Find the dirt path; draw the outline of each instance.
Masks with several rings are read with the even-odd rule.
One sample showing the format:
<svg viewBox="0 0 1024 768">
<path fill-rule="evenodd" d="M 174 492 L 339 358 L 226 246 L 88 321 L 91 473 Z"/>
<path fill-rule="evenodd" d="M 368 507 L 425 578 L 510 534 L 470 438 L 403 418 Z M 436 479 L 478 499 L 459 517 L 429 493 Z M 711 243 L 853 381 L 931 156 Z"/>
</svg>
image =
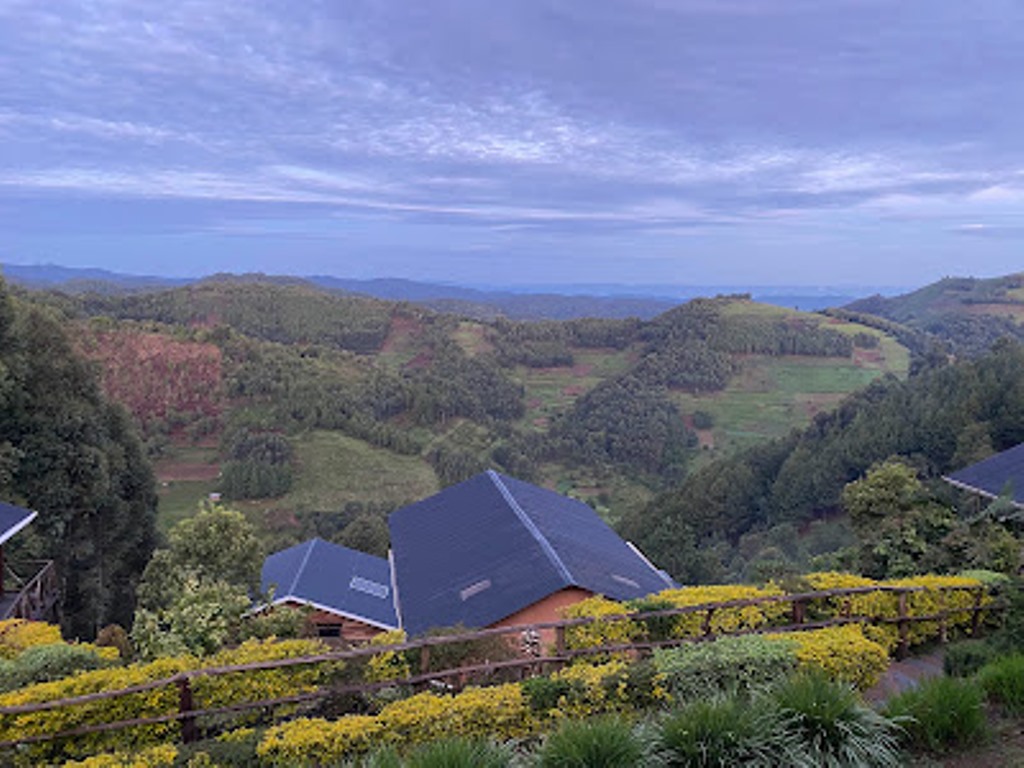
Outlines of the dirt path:
<svg viewBox="0 0 1024 768">
<path fill-rule="evenodd" d="M 865 697 L 869 702 L 880 703 L 897 694 L 916 686 L 920 681 L 932 677 L 941 676 L 943 672 L 944 649 L 940 649 L 924 656 L 912 657 L 892 663 L 877 684 L 865 692 Z"/>
</svg>

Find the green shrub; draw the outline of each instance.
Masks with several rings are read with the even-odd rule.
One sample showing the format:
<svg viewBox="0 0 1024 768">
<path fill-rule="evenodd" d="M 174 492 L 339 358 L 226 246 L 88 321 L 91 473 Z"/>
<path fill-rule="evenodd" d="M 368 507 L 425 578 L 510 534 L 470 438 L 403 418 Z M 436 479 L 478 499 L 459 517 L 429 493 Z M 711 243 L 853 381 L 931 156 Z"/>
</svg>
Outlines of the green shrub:
<svg viewBox="0 0 1024 768">
<path fill-rule="evenodd" d="M 999 628 L 992 638 L 992 644 L 1001 651 L 1006 652 L 1024 651 L 1024 588 L 1019 577 L 1003 590 L 1005 602 L 1005 608 L 1002 613 L 1002 621 Z"/>
<path fill-rule="evenodd" d="M 257 764 L 256 747 L 261 736 L 259 732 L 250 727 L 227 732 L 216 738 L 206 740 L 190 745 L 182 745 L 178 749 L 175 765 L 190 768 L 209 765 L 218 768 L 245 768 Z"/>
<path fill-rule="evenodd" d="M 374 751 L 369 755 L 357 761 L 350 761 L 343 765 L 361 768 L 402 768 L 403 764 L 401 759 L 396 749 L 390 746 Z"/>
<path fill-rule="evenodd" d="M 716 693 L 751 692 L 769 687 L 793 673 L 797 665 L 793 642 L 782 639 L 770 639 L 755 635 L 723 637 L 714 641 L 690 644 L 671 649 L 657 649 L 653 656 L 656 669 L 665 677 L 665 685 L 677 700 L 686 701 L 705 698 Z"/>
<path fill-rule="evenodd" d="M 978 679 L 981 686 L 991 700 L 1000 704 L 1008 713 L 1017 714 L 1024 712 L 1024 654 L 1017 653 L 1000 658 L 983 667 L 978 674 Z"/>
<path fill-rule="evenodd" d="M 884 712 L 887 716 L 901 723 L 905 733 L 905 739 L 914 748 L 939 753 L 975 746 L 985 739 L 987 730 L 981 691 L 972 683 L 948 677 L 937 677 L 923 682 L 916 688 L 904 692 L 890 699 Z"/>
<path fill-rule="evenodd" d="M 35 646 L 27 649 L 14 660 L 0 662 L 0 691 L 11 691 L 35 683 L 58 680 L 72 675 L 78 672 L 93 670 L 111 666 L 111 662 L 102 659 L 93 648 L 61 643 L 57 644 Z"/>
<path fill-rule="evenodd" d="M 511 755 L 508 749 L 490 742 L 477 740 L 453 739 L 436 742 L 423 746 L 408 755 L 405 762 L 406 768 L 504 768 L 511 763 Z"/>
<path fill-rule="evenodd" d="M 536 677 L 524 680 L 521 684 L 522 689 L 531 709 L 534 713 L 546 715 L 549 711 L 558 707 L 560 698 L 571 694 L 573 686 L 570 681 L 563 679 L 553 679 L 549 677 Z"/>
<path fill-rule="evenodd" d="M 633 768 L 640 763 L 644 755 L 643 744 L 626 721 L 613 718 L 598 718 L 600 719 L 566 721 L 560 728 L 550 735 L 539 752 L 539 765 L 543 768 Z"/>
<path fill-rule="evenodd" d="M 772 698 L 784 723 L 784 728 L 796 743 L 802 765 L 848 767 L 872 766 L 897 768 L 902 764 L 899 758 L 899 726 L 891 720 L 861 704 L 854 689 L 847 684 L 834 682 L 819 672 L 797 674 L 774 690 Z"/>
<path fill-rule="evenodd" d="M 972 676 L 993 659 L 995 655 L 995 651 L 989 643 L 979 640 L 968 640 L 950 645 L 946 651 L 944 659 L 944 670 L 946 675 L 963 678 Z"/>
<path fill-rule="evenodd" d="M 775 711 L 772 707 L 751 706 L 747 701 L 734 697 L 695 702 L 674 713 L 661 724 L 657 741 L 664 765 L 682 768 L 730 768 L 741 765 L 756 768 L 778 764 L 779 756 L 788 752 L 787 734 L 782 728 Z"/>
</svg>

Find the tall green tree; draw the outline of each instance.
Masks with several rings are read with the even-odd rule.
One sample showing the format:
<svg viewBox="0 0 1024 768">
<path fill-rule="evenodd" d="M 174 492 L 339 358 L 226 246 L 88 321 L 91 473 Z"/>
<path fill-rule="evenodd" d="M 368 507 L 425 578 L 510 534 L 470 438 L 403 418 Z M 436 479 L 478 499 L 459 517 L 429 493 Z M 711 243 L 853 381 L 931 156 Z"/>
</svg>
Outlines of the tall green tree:
<svg viewBox="0 0 1024 768">
<path fill-rule="evenodd" d="M 842 502 L 860 542 L 860 566 L 863 574 L 874 577 L 899 577 L 932 570 L 942 570 L 950 564 L 946 562 L 948 551 L 943 541 L 957 526 L 957 520 L 952 511 L 929 498 L 914 469 L 898 460 L 892 459 L 874 467 L 862 478 L 847 485 L 842 492 Z"/>
<path fill-rule="evenodd" d="M 154 547 L 156 500 L 153 475 L 136 432 L 124 410 L 103 398 L 94 371 L 74 350 L 58 317 L 49 311 L 13 298 L 0 278 L 0 497 L 39 511 L 39 517 L 28 533 L 12 542 L 21 554 L 55 559 L 63 586 L 61 610 L 64 631 L 71 636 L 92 637 L 100 627 L 110 623 L 129 624 L 132 615 L 137 582 Z"/>
<path fill-rule="evenodd" d="M 190 653 L 205 656 L 241 638 L 245 614 L 258 592 L 263 553 L 254 528 L 240 512 L 209 505 L 193 517 L 179 522 L 169 531 L 169 547 L 157 550 L 147 567 L 139 588 L 139 602 L 132 633 L 136 649 L 144 659 L 167 654 Z"/>
</svg>

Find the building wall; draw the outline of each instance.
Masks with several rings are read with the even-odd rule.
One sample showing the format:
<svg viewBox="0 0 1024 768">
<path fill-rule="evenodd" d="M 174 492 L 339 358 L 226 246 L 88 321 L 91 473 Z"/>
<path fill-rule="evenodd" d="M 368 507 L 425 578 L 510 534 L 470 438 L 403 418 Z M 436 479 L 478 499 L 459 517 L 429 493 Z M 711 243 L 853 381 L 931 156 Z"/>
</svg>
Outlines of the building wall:
<svg viewBox="0 0 1024 768">
<path fill-rule="evenodd" d="M 587 590 L 576 587 L 568 587 L 552 594 L 491 625 L 495 627 L 502 627 L 559 621 L 564 618 L 562 611 L 569 606 L 591 597 L 593 593 Z M 545 646 L 552 646 L 555 641 L 555 629 L 545 629 L 540 631 L 541 641 Z"/>
<path fill-rule="evenodd" d="M 357 643 L 366 642 L 384 630 L 354 619 L 323 610 L 315 610 L 309 615 L 309 620 L 317 629 L 322 639 L 326 641 L 337 640 Z M 288 601 L 290 605 L 301 607 L 301 604 Z"/>
</svg>

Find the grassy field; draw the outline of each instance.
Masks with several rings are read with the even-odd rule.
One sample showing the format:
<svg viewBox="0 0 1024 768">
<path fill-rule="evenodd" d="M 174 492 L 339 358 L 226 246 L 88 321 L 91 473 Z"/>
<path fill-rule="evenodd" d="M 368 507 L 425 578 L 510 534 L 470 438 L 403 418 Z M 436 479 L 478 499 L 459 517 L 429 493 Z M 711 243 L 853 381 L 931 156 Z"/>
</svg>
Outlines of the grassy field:
<svg viewBox="0 0 1024 768">
<path fill-rule="evenodd" d="M 604 380 L 626 372 L 636 353 L 630 350 L 577 349 L 573 351 L 575 365 L 549 368 L 529 368 L 521 365 L 516 372 L 526 391 L 526 412 L 523 422 L 539 430 L 544 430 L 552 418 L 568 409 L 580 395 L 591 389 Z"/>
<path fill-rule="evenodd" d="M 217 481 L 170 481 L 165 484 L 159 484 L 158 491 L 159 502 L 157 520 L 157 527 L 160 532 L 166 534 L 176 523 L 193 515 L 197 510 L 200 503 L 216 490 Z"/>
<path fill-rule="evenodd" d="M 744 360 L 741 372 L 722 392 L 697 396 L 681 392 L 673 393 L 673 399 L 687 416 L 699 410 L 712 414 L 714 425 L 708 447 L 712 450 L 703 452 L 702 462 L 767 438 L 785 435 L 794 427 L 803 427 L 818 412 L 831 409 L 847 395 L 865 386 L 887 371 L 905 376 L 906 357 L 904 348 L 895 345 L 895 352 L 868 363 L 832 358 L 751 356 Z"/>
<path fill-rule="evenodd" d="M 158 504 L 157 526 L 159 530 L 165 533 L 177 522 L 195 513 L 200 502 L 217 490 L 219 471 L 218 449 L 213 445 L 203 446 L 187 445 L 172 447 L 166 456 L 155 463 L 154 470 L 157 478 Z"/>
<path fill-rule="evenodd" d="M 298 438 L 294 443 L 297 467 L 293 489 L 286 496 L 274 501 L 274 506 L 297 510 L 329 511 L 342 509 L 347 502 L 357 501 L 395 505 L 419 499 L 436 492 L 439 488 L 433 469 L 419 457 L 402 456 L 370 445 L 337 432 L 315 431 Z"/>
</svg>

